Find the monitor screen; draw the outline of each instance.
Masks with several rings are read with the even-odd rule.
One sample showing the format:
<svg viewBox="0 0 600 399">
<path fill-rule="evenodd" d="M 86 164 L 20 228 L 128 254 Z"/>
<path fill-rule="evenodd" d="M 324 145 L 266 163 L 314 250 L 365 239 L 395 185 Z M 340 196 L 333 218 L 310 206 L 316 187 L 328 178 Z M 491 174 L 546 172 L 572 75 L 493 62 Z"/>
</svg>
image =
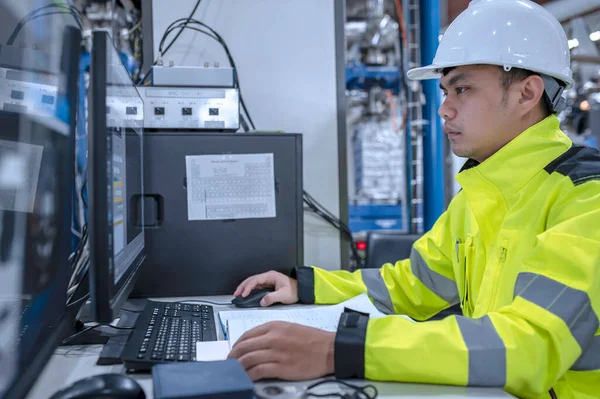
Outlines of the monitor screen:
<svg viewBox="0 0 600 399">
<path fill-rule="evenodd" d="M 57 21 L 41 23 L 36 28 L 48 30 L 48 41 L 40 41 L 40 50 L 27 49 L 20 46 L 0 45 L 0 352 L 0 397 L 24 397 L 30 388 L 66 330 L 66 292 L 70 269 L 69 259 L 70 249 L 71 201 L 74 167 L 75 119 L 77 99 L 77 79 L 81 34 L 78 29 L 69 27 L 66 22 Z M 7 19 L 10 14 L 0 1 L 0 22 L 14 26 L 19 21 Z M 22 43 L 30 38 L 28 29 L 23 29 L 18 38 Z"/>
<path fill-rule="evenodd" d="M 127 298 L 135 282 L 136 274 L 144 258 L 143 200 L 143 102 L 109 35 L 99 31 L 93 33 L 93 40 L 89 108 L 90 112 L 89 123 L 90 141 L 88 172 L 90 200 L 88 213 L 90 224 L 90 286 L 93 318 L 99 322 L 110 322 L 113 318 L 113 313 Z"/>
</svg>

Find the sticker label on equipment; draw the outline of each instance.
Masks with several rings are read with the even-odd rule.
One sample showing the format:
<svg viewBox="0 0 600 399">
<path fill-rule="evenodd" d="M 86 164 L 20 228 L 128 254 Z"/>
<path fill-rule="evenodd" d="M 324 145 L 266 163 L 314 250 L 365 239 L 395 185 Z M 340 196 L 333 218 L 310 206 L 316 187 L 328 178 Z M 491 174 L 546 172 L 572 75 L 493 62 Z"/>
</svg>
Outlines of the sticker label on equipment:
<svg viewBox="0 0 600 399">
<path fill-rule="evenodd" d="M 275 195 L 274 160 L 272 152 L 264 154 L 233 154 L 186 156 L 186 168 L 188 211 L 188 220 L 215 220 L 261 218 L 276 217 Z"/>
</svg>

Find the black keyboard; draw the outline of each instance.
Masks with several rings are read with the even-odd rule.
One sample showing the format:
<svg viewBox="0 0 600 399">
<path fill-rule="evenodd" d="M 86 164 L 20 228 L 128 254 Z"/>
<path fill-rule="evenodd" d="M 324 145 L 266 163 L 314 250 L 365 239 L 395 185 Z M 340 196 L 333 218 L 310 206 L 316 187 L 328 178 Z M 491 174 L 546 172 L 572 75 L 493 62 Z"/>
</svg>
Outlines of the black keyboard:
<svg viewBox="0 0 600 399">
<path fill-rule="evenodd" d="M 213 307 L 208 305 L 202 305 L 171 302 L 163 302 L 147 301 L 145 308 L 138 316 L 133 330 L 123 352 L 122 359 L 125 368 L 130 371 L 149 371 L 153 365 L 168 362 L 183 362 L 196 361 L 196 341 L 216 341 L 217 337 Z"/>
</svg>

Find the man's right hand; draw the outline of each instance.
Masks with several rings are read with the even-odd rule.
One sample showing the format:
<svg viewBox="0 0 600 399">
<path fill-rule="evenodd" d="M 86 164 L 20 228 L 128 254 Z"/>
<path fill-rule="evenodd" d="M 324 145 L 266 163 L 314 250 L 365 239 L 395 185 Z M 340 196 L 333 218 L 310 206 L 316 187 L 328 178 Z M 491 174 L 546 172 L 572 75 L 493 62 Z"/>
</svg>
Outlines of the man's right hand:
<svg viewBox="0 0 600 399">
<path fill-rule="evenodd" d="M 245 297 L 249 295 L 252 290 L 256 288 L 270 287 L 274 287 L 274 292 L 266 295 L 261 300 L 260 305 L 264 307 L 269 306 L 275 303 L 292 304 L 298 302 L 298 285 L 297 280 L 291 278 L 281 273 L 273 271 L 268 272 L 252 276 L 243 281 L 237 288 L 233 295 Z"/>
</svg>

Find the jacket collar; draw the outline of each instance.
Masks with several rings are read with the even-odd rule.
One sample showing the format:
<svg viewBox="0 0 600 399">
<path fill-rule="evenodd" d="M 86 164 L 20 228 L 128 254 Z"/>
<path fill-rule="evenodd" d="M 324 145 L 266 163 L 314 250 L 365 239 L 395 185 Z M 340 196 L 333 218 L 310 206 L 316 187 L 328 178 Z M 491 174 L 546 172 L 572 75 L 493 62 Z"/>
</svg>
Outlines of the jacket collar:
<svg viewBox="0 0 600 399">
<path fill-rule="evenodd" d="M 560 130 L 559 121 L 555 115 L 551 115 L 523 132 L 482 163 L 469 159 L 455 178 L 466 192 L 470 191 L 479 192 L 483 191 L 492 194 L 491 190 L 496 192 L 505 198 L 516 192 L 534 176 L 553 160 L 569 149 L 572 145 L 572 141 Z"/>
</svg>

